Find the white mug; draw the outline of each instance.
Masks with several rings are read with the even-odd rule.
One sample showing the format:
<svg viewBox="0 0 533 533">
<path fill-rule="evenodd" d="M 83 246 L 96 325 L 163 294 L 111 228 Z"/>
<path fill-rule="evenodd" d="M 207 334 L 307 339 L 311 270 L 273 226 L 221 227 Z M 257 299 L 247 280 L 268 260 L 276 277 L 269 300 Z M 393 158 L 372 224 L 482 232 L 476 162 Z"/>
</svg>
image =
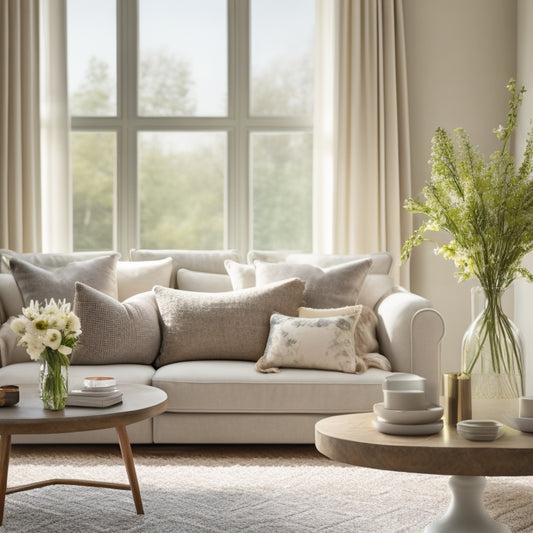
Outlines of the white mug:
<svg viewBox="0 0 533 533">
<path fill-rule="evenodd" d="M 525 396 L 519 398 L 519 417 L 524 418 L 533 418 L 533 397 L 523 397 Z"/>
</svg>

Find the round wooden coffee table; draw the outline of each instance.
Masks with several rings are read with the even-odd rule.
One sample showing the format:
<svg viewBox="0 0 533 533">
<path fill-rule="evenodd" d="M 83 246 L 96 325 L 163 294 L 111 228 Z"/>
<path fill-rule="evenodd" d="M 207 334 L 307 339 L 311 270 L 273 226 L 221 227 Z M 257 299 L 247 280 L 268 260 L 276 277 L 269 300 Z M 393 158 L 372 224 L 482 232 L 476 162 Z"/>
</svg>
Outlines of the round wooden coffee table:
<svg viewBox="0 0 533 533">
<path fill-rule="evenodd" d="M 20 386 L 20 400 L 17 405 L 0 409 L 0 525 L 2 525 L 5 499 L 6 494 L 38 488 L 53 484 L 79 485 L 131 490 L 137 513 L 143 515 L 143 507 L 130 444 L 126 427 L 128 425 L 160 414 L 165 411 L 167 403 L 167 394 L 160 389 L 145 385 L 124 385 L 117 386 L 123 393 L 122 403 L 106 408 L 67 407 L 60 411 L 44 410 L 37 387 L 27 386 Z M 130 484 L 123 484 L 73 479 L 52 479 L 15 487 L 7 488 L 8 469 L 11 446 L 11 435 L 16 434 L 41 434 L 62 433 L 111 428 L 116 428 L 122 456 Z"/>
<path fill-rule="evenodd" d="M 376 416 L 372 413 L 332 416 L 321 420 L 315 425 L 315 443 L 318 450 L 331 459 L 348 464 L 384 470 L 445 475 L 451 475 L 449 483 L 452 493 L 452 501 L 446 515 L 426 527 L 425 533 L 493 533 L 510 532 L 509 528 L 491 518 L 482 504 L 482 493 L 486 483 L 485 476 L 524 476 L 533 475 L 533 434 L 522 433 L 504 426 L 504 435 L 497 440 L 488 442 L 466 440 L 459 436 L 454 428 L 446 425 L 440 433 L 428 436 L 399 436 L 383 434 L 373 427 L 372 421 Z"/>
</svg>

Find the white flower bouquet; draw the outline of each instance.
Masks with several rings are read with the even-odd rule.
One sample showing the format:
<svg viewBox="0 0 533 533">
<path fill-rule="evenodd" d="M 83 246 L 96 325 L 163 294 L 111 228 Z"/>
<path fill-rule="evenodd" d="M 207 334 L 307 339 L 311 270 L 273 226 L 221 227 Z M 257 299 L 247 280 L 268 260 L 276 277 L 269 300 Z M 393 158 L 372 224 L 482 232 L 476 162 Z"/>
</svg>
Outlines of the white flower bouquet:
<svg viewBox="0 0 533 533">
<path fill-rule="evenodd" d="M 11 329 L 21 337 L 17 344 L 25 347 L 32 360 L 42 360 L 40 376 L 40 392 L 45 408 L 57 410 L 64 407 L 68 389 L 68 377 L 67 370 L 70 363 L 70 356 L 81 332 L 80 319 L 71 311 L 71 305 L 64 300 L 60 300 L 56 303 L 53 298 L 43 306 L 37 301 L 31 301 L 29 306 L 22 310 L 22 314 L 12 322 Z"/>
</svg>

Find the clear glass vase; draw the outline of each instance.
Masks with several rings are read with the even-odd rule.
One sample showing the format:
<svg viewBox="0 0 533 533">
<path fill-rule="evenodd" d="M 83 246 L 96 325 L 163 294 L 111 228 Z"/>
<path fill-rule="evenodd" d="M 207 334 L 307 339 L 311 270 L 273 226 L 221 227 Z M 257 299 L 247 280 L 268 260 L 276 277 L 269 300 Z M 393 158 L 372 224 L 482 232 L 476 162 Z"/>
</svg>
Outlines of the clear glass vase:
<svg viewBox="0 0 533 533">
<path fill-rule="evenodd" d="M 473 407 L 476 400 L 515 400 L 523 394 L 523 364 L 522 345 L 518 329 L 503 311 L 501 301 L 502 291 L 494 291 L 484 290 L 485 302 L 484 307 L 472 323 L 463 337 L 462 350 L 462 367 L 463 375 L 470 376 Z"/>
<path fill-rule="evenodd" d="M 39 384 L 40 386 L 40 396 L 43 403 L 44 409 L 53 410 L 59 410 L 64 409 L 68 393 L 68 365 L 64 364 L 64 356 L 58 357 L 54 357 L 54 352 L 50 351 L 45 358 L 41 357 L 40 378 Z"/>
</svg>

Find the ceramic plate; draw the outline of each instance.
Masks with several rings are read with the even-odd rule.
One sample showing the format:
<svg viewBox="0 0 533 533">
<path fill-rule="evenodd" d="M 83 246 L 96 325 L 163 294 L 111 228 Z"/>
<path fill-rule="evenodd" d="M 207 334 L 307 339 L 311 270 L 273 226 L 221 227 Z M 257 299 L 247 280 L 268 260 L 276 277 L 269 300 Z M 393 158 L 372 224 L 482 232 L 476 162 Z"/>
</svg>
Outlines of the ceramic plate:
<svg viewBox="0 0 533 533">
<path fill-rule="evenodd" d="M 384 403 L 376 403 L 373 408 L 375 414 L 388 423 L 397 424 L 426 424 L 434 422 L 438 420 L 442 417 L 444 409 L 440 406 L 434 406 L 421 410 L 401 410 L 387 409 L 384 407 Z"/>
<path fill-rule="evenodd" d="M 425 424 L 394 424 L 386 421 L 378 416 L 373 422 L 374 427 L 383 433 L 394 435 L 410 435 L 414 436 L 419 435 L 431 435 L 440 432 L 443 426 L 442 419 L 436 422 Z"/>
<path fill-rule="evenodd" d="M 504 415 L 506 419 L 510 426 L 523 432 L 533 433 L 533 418 L 527 418 L 515 416 L 509 413 Z"/>
</svg>

